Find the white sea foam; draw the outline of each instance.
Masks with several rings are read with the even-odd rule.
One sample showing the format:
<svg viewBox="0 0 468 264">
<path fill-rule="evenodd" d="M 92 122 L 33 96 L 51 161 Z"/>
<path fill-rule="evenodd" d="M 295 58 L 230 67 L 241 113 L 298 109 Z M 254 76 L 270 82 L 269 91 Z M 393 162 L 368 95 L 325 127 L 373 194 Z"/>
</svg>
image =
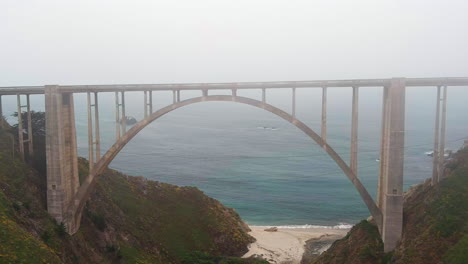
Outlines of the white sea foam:
<svg viewBox="0 0 468 264">
<path fill-rule="evenodd" d="M 276 227 L 282 229 L 310 229 L 314 228 L 319 229 L 348 229 L 352 228 L 353 225 L 346 223 L 340 223 L 334 226 L 330 226 L 312 225 L 307 224 L 303 225 L 275 225 L 277 226 L 271 225 L 267 226 L 253 225 L 252 226 L 263 228 L 267 228 Z"/>
</svg>

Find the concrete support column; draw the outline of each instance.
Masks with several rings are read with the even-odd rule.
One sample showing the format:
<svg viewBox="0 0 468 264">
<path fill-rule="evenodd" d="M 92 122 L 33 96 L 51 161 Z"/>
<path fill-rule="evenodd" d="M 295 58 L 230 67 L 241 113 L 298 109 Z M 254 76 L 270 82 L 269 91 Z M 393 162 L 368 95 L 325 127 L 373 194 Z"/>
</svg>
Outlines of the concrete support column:
<svg viewBox="0 0 468 264">
<path fill-rule="evenodd" d="M 322 90 L 322 101 L 321 120 L 321 137 L 324 142 L 326 142 L 327 134 L 327 87 L 323 87 Z"/>
<path fill-rule="evenodd" d="M 95 120 L 95 152 L 96 150 L 95 157 L 97 163 L 101 157 L 101 153 L 100 142 L 101 144 L 100 135 L 99 116 L 99 105 L 98 94 L 96 91 L 94 94 L 94 100 Z"/>
<path fill-rule="evenodd" d="M 0 128 L 4 128 L 3 118 L 3 114 L 2 101 L 2 97 L 0 94 Z"/>
<path fill-rule="evenodd" d="M 121 117 L 121 127 L 122 131 L 121 133 L 123 136 L 126 132 L 126 119 L 125 102 L 125 94 L 123 90 L 121 93 L 121 112 L 122 110 Z"/>
<path fill-rule="evenodd" d="M 296 88 L 292 88 L 292 115 L 295 119 L 296 115 Z"/>
<path fill-rule="evenodd" d="M 388 133 L 387 124 L 386 120 L 388 119 L 388 88 L 384 86 L 383 90 L 382 111 L 381 131 L 380 154 L 380 160 L 379 177 L 377 195 L 377 204 L 380 209 L 384 208 L 383 207 L 383 203 L 384 199 L 383 198 L 385 191 L 384 171 L 387 167 L 386 163 L 387 161 L 386 156 L 387 152 L 383 151 L 386 142 L 384 139 L 388 138 Z M 378 227 L 381 229 L 381 226 Z"/>
<path fill-rule="evenodd" d="M 152 91 L 144 91 L 144 116 L 145 120 L 149 115 L 151 115 L 153 111 L 152 110 L 153 106 L 152 99 Z"/>
<path fill-rule="evenodd" d="M 266 103 L 266 89 L 264 88 L 262 88 L 262 102 L 265 103 Z"/>
<path fill-rule="evenodd" d="M 147 91 L 144 91 L 144 118 L 146 119 L 148 115 L 148 96 Z"/>
<path fill-rule="evenodd" d="M 34 153 L 33 142 L 33 135 L 32 120 L 30 102 L 30 96 L 29 94 L 26 96 L 27 100 L 27 113 L 28 131 L 27 129 L 28 135 L 28 147 L 29 157 L 32 158 Z"/>
<path fill-rule="evenodd" d="M 353 87 L 352 106 L 352 119 L 351 140 L 351 150 L 350 167 L 354 174 L 357 175 L 358 145 L 358 105 L 359 92 L 358 87 Z"/>
<path fill-rule="evenodd" d="M 149 91 L 149 114 L 151 115 L 153 112 L 153 102 L 152 91 Z"/>
<path fill-rule="evenodd" d="M 177 90 L 176 94 L 177 96 L 177 102 L 180 102 L 181 100 L 180 94 L 180 90 Z"/>
<path fill-rule="evenodd" d="M 120 137 L 120 109 L 119 100 L 119 96 L 118 92 L 115 92 L 115 108 L 116 126 L 116 139 L 117 141 Z"/>
<path fill-rule="evenodd" d="M 18 140 L 20 155 L 23 160 L 24 160 L 24 147 L 23 130 L 22 111 L 21 99 L 21 95 L 19 94 L 17 94 L 17 104 L 18 122 Z"/>
<path fill-rule="evenodd" d="M 207 89 L 203 89 L 202 91 L 202 95 L 205 97 L 208 96 L 208 90 Z"/>
<path fill-rule="evenodd" d="M 384 88 L 383 124 L 381 158 L 381 178 L 382 182 L 379 183 L 379 193 L 380 197 L 379 202 L 380 208 L 382 212 L 382 220 L 379 227 L 384 245 L 384 251 L 388 252 L 394 249 L 401 237 L 403 216 L 403 176 L 404 154 L 405 105 L 405 78 L 395 78 L 391 80 L 390 85 Z"/>
<path fill-rule="evenodd" d="M 47 176 L 47 206 L 49 214 L 56 219 L 59 223 L 63 222 L 66 226 L 68 233 L 75 233 L 80 223 L 75 223 L 75 217 L 69 214 L 67 209 L 73 201 L 79 185 L 76 134 L 73 95 L 70 93 L 59 93 L 57 85 L 49 85 L 45 87 L 46 140 Z"/>
<path fill-rule="evenodd" d="M 232 96 L 237 96 L 237 89 L 232 89 Z"/>
<path fill-rule="evenodd" d="M 445 158 L 444 154 L 445 154 L 446 126 L 446 115 L 447 93 L 447 86 L 443 87 L 442 109 L 442 110 L 440 134 L 440 141 L 439 150 L 438 157 L 439 155 L 438 168 L 438 181 L 439 183 L 444 176 L 444 164 Z"/>
<path fill-rule="evenodd" d="M 91 100 L 91 94 L 89 91 L 87 94 L 87 103 L 88 123 L 88 154 L 89 168 L 89 172 L 91 172 L 94 166 L 95 161 L 94 156 L 93 132 L 92 112 L 91 105 L 92 105 Z"/>
<path fill-rule="evenodd" d="M 439 146 L 439 133 L 440 127 L 439 129 L 440 121 L 440 92 L 441 88 L 439 85 L 437 88 L 436 113 L 435 122 L 434 140 L 433 157 L 433 164 L 432 179 L 431 183 L 433 185 L 437 184 L 439 179 L 438 175 L 438 170 L 439 154 L 438 150 Z"/>
<path fill-rule="evenodd" d="M 175 90 L 171 91 L 173 92 L 173 103 L 174 105 L 177 101 L 176 96 L 176 91 Z"/>
</svg>

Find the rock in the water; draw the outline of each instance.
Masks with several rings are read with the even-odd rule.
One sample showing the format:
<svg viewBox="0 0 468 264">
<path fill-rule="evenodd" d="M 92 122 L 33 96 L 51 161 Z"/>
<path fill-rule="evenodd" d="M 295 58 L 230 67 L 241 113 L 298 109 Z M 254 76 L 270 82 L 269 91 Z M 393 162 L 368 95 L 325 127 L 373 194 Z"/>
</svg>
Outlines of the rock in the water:
<svg viewBox="0 0 468 264">
<path fill-rule="evenodd" d="M 135 118 L 131 116 L 126 116 L 125 121 L 126 125 L 132 125 L 136 123 L 137 123 L 137 122 L 136 118 Z M 124 119 L 122 119 L 121 121 L 123 124 L 124 120 Z"/>
<path fill-rule="evenodd" d="M 272 232 L 277 232 L 278 230 L 278 228 L 276 227 L 270 227 L 272 228 L 268 228 L 263 231 Z"/>
</svg>

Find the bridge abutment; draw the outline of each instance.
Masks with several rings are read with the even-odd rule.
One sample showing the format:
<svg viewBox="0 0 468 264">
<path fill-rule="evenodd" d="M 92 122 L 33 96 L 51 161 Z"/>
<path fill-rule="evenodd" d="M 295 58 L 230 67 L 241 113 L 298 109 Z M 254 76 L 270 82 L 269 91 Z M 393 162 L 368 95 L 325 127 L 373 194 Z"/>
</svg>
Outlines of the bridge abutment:
<svg viewBox="0 0 468 264">
<path fill-rule="evenodd" d="M 405 106 L 405 79 L 401 78 L 395 78 L 391 80 L 390 85 L 384 88 L 382 131 L 381 154 L 381 164 L 378 191 L 378 204 L 382 213 L 382 220 L 379 226 L 380 231 L 384 245 L 384 252 L 392 251 L 396 246 L 401 237 L 403 221 L 403 175 L 404 153 Z"/>
<path fill-rule="evenodd" d="M 78 227 L 80 223 L 76 223 L 75 217 L 67 212 L 71 202 L 74 202 L 74 197 L 79 187 L 77 148 L 73 98 L 73 93 L 62 93 L 57 89 L 60 87 L 55 85 L 45 86 L 46 128 L 46 146 L 47 168 L 47 207 L 49 214 L 53 217 L 60 223 L 64 223 L 69 233 L 73 233 Z"/>
</svg>

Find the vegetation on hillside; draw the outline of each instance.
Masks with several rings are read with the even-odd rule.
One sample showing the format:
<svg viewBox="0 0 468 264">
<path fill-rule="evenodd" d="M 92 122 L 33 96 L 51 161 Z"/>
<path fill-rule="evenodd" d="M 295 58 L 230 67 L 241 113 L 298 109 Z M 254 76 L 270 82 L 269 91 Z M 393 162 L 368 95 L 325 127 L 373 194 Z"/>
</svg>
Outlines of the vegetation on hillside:
<svg viewBox="0 0 468 264">
<path fill-rule="evenodd" d="M 406 263 L 419 264 L 441 263 L 452 264 L 463 264 L 468 262 L 468 149 L 461 149 L 446 165 L 445 178 L 436 186 L 432 186 L 430 180 L 425 181 L 424 183 L 413 187 L 405 194 L 404 205 L 404 222 L 402 239 L 395 250 L 387 254 L 383 254 L 383 247 L 376 226 L 368 222 L 364 221 L 353 227 L 346 237 L 335 242 L 331 247 L 312 263 L 395 263 L 402 264 Z"/>
<path fill-rule="evenodd" d="M 80 230 L 73 236 L 68 235 L 63 224 L 58 223 L 47 214 L 45 175 L 37 169 L 46 165 L 31 161 L 32 166 L 20 159 L 17 150 L 17 146 L 13 146 L 15 129 L 10 127 L 0 130 L 0 263 L 191 263 L 195 264 L 240 263 L 268 263 L 260 260 L 235 258 L 247 251 L 247 245 L 254 240 L 247 234 L 248 228 L 233 209 L 225 207 L 217 201 L 205 195 L 195 187 L 180 187 L 125 175 L 113 170 L 106 170 L 97 182 L 96 188 L 86 206 Z M 87 160 L 79 159 L 80 176 L 84 178 L 87 174 Z M 45 151 L 39 143 L 35 151 L 36 155 L 45 155 Z"/>
<path fill-rule="evenodd" d="M 316 259 L 310 262 L 316 264 L 336 264 L 346 263 L 354 264 L 352 263 L 367 264 L 378 264 L 383 263 L 383 246 L 378 229 L 375 225 L 365 220 L 363 220 L 352 228 L 345 237 L 334 242 L 330 248 Z"/>
</svg>

